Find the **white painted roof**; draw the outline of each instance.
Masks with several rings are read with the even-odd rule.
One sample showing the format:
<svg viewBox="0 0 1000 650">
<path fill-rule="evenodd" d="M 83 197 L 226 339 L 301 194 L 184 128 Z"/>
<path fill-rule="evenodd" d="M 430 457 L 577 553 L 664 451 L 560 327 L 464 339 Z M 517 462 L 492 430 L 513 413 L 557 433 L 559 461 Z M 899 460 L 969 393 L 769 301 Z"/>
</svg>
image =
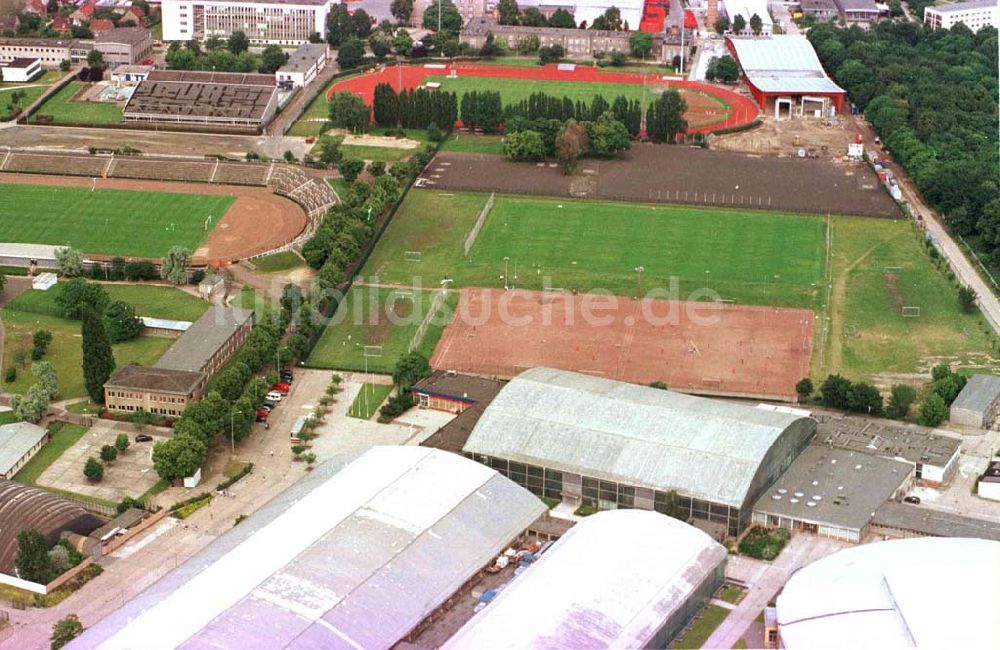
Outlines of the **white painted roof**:
<svg viewBox="0 0 1000 650">
<path fill-rule="evenodd" d="M 620 510 L 599 512 L 576 524 L 539 559 L 455 634 L 443 648 L 455 650 L 498 650 L 540 648 L 566 649 L 647 647 L 666 620 L 683 608 L 692 592 L 726 560 L 727 551 L 703 532 L 683 522 L 652 511 Z"/>
<path fill-rule="evenodd" d="M 13 243 L 0 243 L 0 257 L 29 258 L 44 260 L 55 260 L 55 250 L 61 247 L 39 244 Z"/>
<path fill-rule="evenodd" d="M 153 650 L 180 647 L 242 650 L 290 648 L 389 648 L 399 641 L 545 511 L 545 505 L 527 491 L 483 465 L 451 453 L 420 447 L 374 447 L 345 466 L 334 460 L 319 467 L 239 525 L 85 633 L 70 648 Z"/>
<path fill-rule="evenodd" d="M 826 648 L 876 649 L 907 648 L 981 648 L 994 650 L 1000 646 L 1000 627 L 996 619 L 1000 606 L 1000 542 L 966 538 L 915 538 L 868 544 L 847 549 L 812 563 L 793 574 L 777 599 L 778 624 L 784 647 L 809 649 Z"/>
<path fill-rule="evenodd" d="M 732 37 L 728 39 L 735 48 L 739 64 L 751 83 L 763 92 L 818 93 L 845 92 L 828 78 L 812 46 L 804 35 L 775 35 L 768 37 Z"/>
<path fill-rule="evenodd" d="M 143 316 L 139 318 L 143 326 L 149 328 L 172 330 L 181 332 L 185 331 L 191 327 L 192 322 L 186 321 L 163 319 Z"/>
<path fill-rule="evenodd" d="M 465 444 L 463 451 L 659 490 L 675 489 L 687 496 L 740 507 L 746 499 L 757 470 L 781 436 L 805 436 L 812 430 L 805 418 L 788 414 L 549 368 L 535 368 L 518 375 L 504 387 L 485 410 Z"/>
<path fill-rule="evenodd" d="M 0 474 L 7 474 L 38 442 L 44 438 L 47 433 L 47 429 L 25 421 L 0 425 Z"/>
</svg>

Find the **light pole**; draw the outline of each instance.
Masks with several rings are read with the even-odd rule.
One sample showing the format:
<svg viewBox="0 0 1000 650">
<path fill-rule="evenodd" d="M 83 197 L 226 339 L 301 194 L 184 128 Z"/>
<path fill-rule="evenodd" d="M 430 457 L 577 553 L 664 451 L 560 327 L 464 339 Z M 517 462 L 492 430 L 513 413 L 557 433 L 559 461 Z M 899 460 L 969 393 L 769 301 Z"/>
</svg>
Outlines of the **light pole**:
<svg viewBox="0 0 1000 650">
<path fill-rule="evenodd" d="M 505 264 L 505 268 L 504 279 L 505 289 L 509 289 L 509 277 L 508 273 L 509 265 L 509 257 L 505 255 L 504 260 Z"/>
<path fill-rule="evenodd" d="M 641 276 L 644 271 L 644 267 L 640 265 L 635 267 L 635 271 L 637 275 L 637 298 L 641 297 Z"/>
<path fill-rule="evenodd" d="M 234 410 L 235 411 L 231 411 L 231 453 L 233 456 L 235 452 L 234 429 L 234 417 L 237 413 L 242 415 L 242 412 Z"/>
</svg>

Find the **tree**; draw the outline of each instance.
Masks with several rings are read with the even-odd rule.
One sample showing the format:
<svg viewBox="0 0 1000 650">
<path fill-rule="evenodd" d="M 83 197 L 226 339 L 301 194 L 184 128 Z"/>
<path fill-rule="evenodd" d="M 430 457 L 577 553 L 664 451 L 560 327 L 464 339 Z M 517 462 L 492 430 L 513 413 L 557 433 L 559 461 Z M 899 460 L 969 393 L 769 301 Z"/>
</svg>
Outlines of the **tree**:
<svg viewBox="0 0 1000 650">
<path fill-rule="evenodd" d="M 545 17 L 537 7 L 528 7 L 520 16 L 520 24 L 524 26 L 535 27 L 543 27 L 547 26 L 547 21 Z"/>
<path fill-rule="evenodd" d="M 365 42 L 359 38 L 353 36 L 344 40 L 340 46 L 337 57 L 337 62 L 341 69 L 345 69 L 357 67 L 363 62 L 365 53 Z"/>
<path fill-rule="evenodd" d="M 391 14 L 401 23 L 405 24 L 409 23 L 413 11 L 414 5 L 413 0 L 392 0 L 390 7 Z"/>
<path fill-rule="evenodd" d="M 84 306 L 88 306 L 100 313 L 104 312 L 110 300 L 107 292 L 102 285 L 88 282 L 80 278 L 74 278 L 66 282 L 59 284 L 55 302 L 62 316 L 69 319 L 77 320 L 81 318 L 81 311 Z"/>
<path fill-rule="evenodd" d="M 102 464 L 95 458 L 90 456 L 85 463 L 83 471 L 85 478 L 92 482 L 100 482 L 103 478 L 104 470 Z"/>
<path fill-rule="evenodd" d="M 848 392 L 852 383 L 842 376 L 835 374 L 830 374 L 820 386 L 821 400 L 824 405 L 835 408 L 846 409 L 848 402 Z"/>
<path fill-rule="evenodd" d="M 599 158 L 609 158 L 629 149 L 631 145 L 631 139 L 628 131 L 624 124 L 616 119 L 609 109 L 603 113 L 593 122 L 587 123 L 586 130 L 591 154 Z"/>
<path fill-rule="evenodd" d="M 18 576 L 22 579 L 41 584 L 47 584 L 52 578 L 52 569 L 48 551 L 48 545 L 44 536 L 35 529 L 26 529 L 17 534 L 17 548 L 14 561 Z"/>
<path fill-rule="evenodd" d="M 687 109 L 687 104 L 676 89 L 670 89 L 659 96 L 648 108 L 646 121 L 647 129 L 652 140 L 658 143 L 668 142 L 675 143 L 677 134 L 687 131 L 687 122 L 684 116 Z"/>
<path fill-rule="evenodd" d="M 47 351 L 48 347 L 53 339 L 53 336 L 51 332 L 47 330 L 36 330 L 32 336 L 33 347 L 32 348 L 32 359 L 37 360 L 41 359 Z"/>
<path fill-rule="evenodd" d="M 161 260 L 161 277 L 176 285 L 182 285 L 187 283 L 188 279 L 188 270 L 191 260 L 191 254 L 189 250 L 182 246 L 173 246 L 168 250 L 167 255 Z"/>
<path fill-rule="evenodd" d="M 541 161 L 545 156 L 545 148 L 541 136 L 538 132 L 530 130 L 524 130 L 507 134 L 503 140 L 502 147 L 504 155 L 510 160 L 518 162 L 523 161 Z"/>
<path fill-rule="evenodd" d="M 922 405 L 918 419 L 918 423 L 924 426 L 932 427 L 936 427 L 946 419 L 948 411 L 944 400 L 937 393 L 931 392 L 925 399 Z"/>
<path fill-rule="evenodd" d="M 710 61 L 706 71 L 706 79 L 710 81 L 717 81 L 725 83 L 735 83 L 739 77 L 739 67 L 734 58 L 728 55 L 720 57 L 713 57 Z"/>
<path fill-rule="evenodd" d="M 721 35 L 730 28 L 730 22 L 728 16 L 724 15 L 720 15 L 716 20 L 713 26 L 717 34 Z"/>
<path fill-rule="evenodd" d="M 123 452 L 127 450 L 130 445 L 130 441 L 128 435 L 123 433 L 117 435 L 114 443 L 115 447 L 119 452 Z"/>
<path fill-rule="evenodd" d="M 410 56 L 412 52 L 413 44 L 412 38 L 409 33 L 404 29 L 398 29 L 394 37 L 392 45 L 395 52 L 400 55 L 405 56 Z"/>
<path fill-rule="evenodd" d="M 50 650 L 58 650 L 80 635 L 85 629 L 76 614 L 70 614 L 55 623 L 52 630 L 52 634 L 50 638 Z"/>
<path fill-rule="evenodd" d="M 131 305 L 123 301 L 116 301 L 109 306 L 104 317 L 106 331 L 111 343 L 119 343 L 131 340 L 137 337 L 142 329 L 142 324 Z"/>
<path fill-rule="evenodd" d="M 746 27 L 746 21 L 740 13 L 732 21 L 732 31 L 737 35 L 741 34 L 745 31 Z"/>
<path fill-rule="evenodd" d="M 259 72 L 267 74 L 273 74 L 288 61 L 288 57 L 280 47 L 276 45 L 270 45 L 265 48 L 261 54 L 261 62 Z"/>
<path fill-rule="evenodd" d="M 637 58 L 643 58 L 651 54 L 653 47 L 652 35 L 646 32 L 634 32 L 629 38 L 629 44 L 631 55 Z"/>
<path fill-rule="evenodd" d="M 462 18 L 455 5 L 451 0 L 433 0 L 424 11 L 422 23 L 423 28 L 434 32 L 441 31 L 446 32 L 452 35 L 457 35 L 461 30 L 463 22 Z"/>
<path fill-rule="evenodd" d="M 369 128 L 371 111 L 362 98 L 355 95 L 348 91 L 340 91 L 331 98 L 329 104 L 329 117 L 332 127 L 346 129 L 354 133 L 363 133 Z"/>
<path fill-rule="evenodd" d="M 55 250 L 55 255 L 58 267 L 60 271 L 64 276 L 71 277 L 80 276 L 83 272 L 83 256 L 78 250 L 67 247 L 62 247 Z"/>
<path fill-rule="evenodd" d="M 562 59 L 565 55 L 565 50 L 560 44 L 554 44 L 556 45 L 542 47 L 538 49 L 539 55 L 539 62 L 542 64 L 555 63 Z"/>
<path fill-rule="evenodd" d="M 358 176 L 364 168 L 364 163 L 362 160 L 354 159 L 343 159 L 338 165 L 338 169 L 342 177 L 349 182 L 353 182 Z"/>
<path fill-rule="evenodd" d="M 89 68 L 97 70 L 104 68 L 103 54 L 94 48 L 87 53 L 87 63 Z"/>
<path fill-rule="evenodd" d="M 897 419 L 905 419 L 908 415 L 911 407 L 917 397 L 917 391 L 911 386 L 903 384 L 897 384 L 892 386 L 887 412 L 890 417 Z"/>
<path fill-rule="evenodd" d="M 93 308 L 87 306 L 82 309 L 82 327 L 83 372 L 85 386 L 88 394 L 94 403 L 104 403 L 104 385 L 111 375 L 116 365 L 109 339 L 104 329 L 103 320 Z"/>
<path fill-rule="evenodd" d="M 103 445 L 100 450 L 100 457 L 103 462 L 108 463 L 113 462 L 117 457 L 118 451 L 116 446 L 112 445 Z"/>
<path fill-rule="evenodd" d="M 752 32 L 755 36 L 759 36 L 762 31 L 763 23 L 761 17 L 756 13 L 754 13 L 749 20 L 749 24 Z"/>
<path fill-rule="evenodd" d="M 795 388 L 799 403 L 804 403 L 809 399 L 814 391 L 814 387 L 811 378 L 805 377 L 796 384 Z"/>
<path fill-rule="evenodd" d="M 589 147 L 585 127 L 574 119 L 569 119 L 563 125 L 556 138 L 556 154 L 566 174 L 571 174 L 575 172 L 579 157 L 585 153 Z"/>
<path fill-rule="evenodd" d="M 616 6 L 611 6 L 601 15 L 595 18 L 591 26 L 591 30 L 601 30 L 622 31 L 623 25 L 620 11 Z"/>
<path fill-rule="evenodd" d="M 666 493 L 663 505 L 657 509 L 660 513 L 686 522 L 687 518 L 680 504 L 680 498 L 676 490 L 670 490 Z"/>
<path fill-rule="evenodd" d="M 555 11 L 549 18 L 546 25 L 551 28 L 575 29 L 577 26 L 572 14 L 566 10 L 561 8 Z"/>
<path fill-rule="evenodd" d="M 960 307 L 963 313 L 973 313 L 976 309 L 976 301 L 977 297 L 975 291 L 967 286 L 963 285 L 958 288 L 958 299 Z"/>
<path fill-rule="evenodd" d="M 246 33 L 240 30 L 236 30 L 231 33 L 227 40 L 226 46 L 228 51 L 234 55 L 238 55 L 249 50 L 250 41 Z"/>
<path fill-rule="evenodd" d="M 407 391 L 419 380 L 430 375 L 431 373 L 428 361 L 424 356 L 417 352 L 410 352 L 399 359 L 396 364 L 393 373 L 393 381 L 400 389 L 400 391 Z"/>
<path fill-rule="evenodd" d="M 53 364 L 47 361 L 40 361 L 32 364 L 31 369 L 39 384 L 45 392 L 50 400 L 58 396 L 58 382 L 56 369 Z"/>
<path fill-rule="evenodd" d="M 22 395 L 15 395 L 11 400 L 11 407 L 15 416 L 19 420 L 34 423 L 39 422 L 44 414 L 50 402 L 49 394 L 47 388 L 39 383 L 35 383 Z"/>
<path fill-rule="evenodd" d="M 500 0 L 496 7 L 499 25 L 517 25 L 519 22 L 520 11 L 516 0 Z"/>
<path fill-rule="evenodd" d="M 156 443 L 152 454 L 154 469 L 162 479 L 169 481 L 180 479 L 194 474 L 204 461 L 206 452 L 206 445 L 196 437 L 188 434 L 181 433 L 176 435 L 172 439 Z"/>
<path fill-rule="evenodd" d="M 883 401 L 878 389 L 870 384 L 863 382 L 855 382 L 850 385 L 847 395 L 847 405 L 848 409 L 855 412 L 864 413 L 871 415 L 881 415 L 883 410 Z"/>
<path fill-rule="evenodd" d="M 355 37 L 362 39 L 366 38 L 371 34 L 372 21 L 371 16 L 363 9 L 358 8 L 351 16 L 352 31 Z"/>
</svg>

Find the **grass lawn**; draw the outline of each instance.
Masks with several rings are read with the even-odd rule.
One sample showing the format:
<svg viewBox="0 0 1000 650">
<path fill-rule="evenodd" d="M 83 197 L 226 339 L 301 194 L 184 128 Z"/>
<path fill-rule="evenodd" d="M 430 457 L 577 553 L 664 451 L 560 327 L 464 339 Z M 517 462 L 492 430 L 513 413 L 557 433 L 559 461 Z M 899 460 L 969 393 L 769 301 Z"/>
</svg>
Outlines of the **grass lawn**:
<svg viewBox="0 0 1000 650">
<path fill-rule="evenodd" d="M 303 266 L 305 263 L 303 259 L 293 252 L 288 251 L 273 254 L 251 261 L 256 267 L 257 271 L 265 273 L 270 273 L 283 271 Z"/>
<path fill-rule="evenodd" d="M 537 54 L 533 55 L 512 55 L 477 61 L 477 65 L 492 65 L 538 67 L 539 63 Z M 609 66 L 601 69 L 610 72 L 633 71 L 646 71 L 659 74 L 672 74 L 677 71 L 672 67 L 659 65 L 644 65 L 634 60 L 634 64 L 617 67 Z M 574 63 L 582 67 L 593 67 L 593 61 L 582 60 L 578 61 L 567 59 L 562 63 Z"/>
<path fill-rule="evenodd" d="M 122 107 L 114 103 L 71 101 L 73 97 L 83 90 L 87 84 L 79 81 L 74 81 L 69 83 L 42 105 L 32 118 L 32 122 L 37 122 L 40 116 L 49 116 L 53 119 L 49 123 L 102 124 L 116 124 L 122 121 Z"/>
<path fill-rule="evenodd" d="M 73 403 L 66 406 L 66 411 L 78 414 L 82 414 L 97 415 L 100 411 L 102 407 L 93 403 L 89 399 Z"/>
<path fill-rule="evenodd" d="M 737 604 L 742 598 L 745 590 L 732 585 L 724 585 L 717 595 L 718 598 L 730 604 Z"/>
<path fill-rule="evenodd" d="M 827 373 L 840 371 L 853 378 L 889 373 L 927 372 L 934 364 L 952 362 L 960 366 L 981 367 L 995 373 L 1000 364 L 996 357 L 996 339 L 979 313 L 965 314 L 959 309 L 956 286 L 930 260 L 919 235 L 908 222 L 841 218 L 833 220 L 832 237 L 833 265 L 831 328 L 823 349 L 822 364 L 814 364 L 814 377 L 825 377 Z M 919 307 L 919 316 L 903 316 L 902 307 Z"/>
<path fill-rule="evenodd" d="M 328 178 L 324 179 L 338 195 L 341 196 L 349 190 L 350 184 L 344 178 Z"/>
<path fill-rule="evenodd" d="M 89 428 L 80 425 L 58 422 L 56 426 L 50 426 L 50 439 L 22 469 L 15 475 L 14 480 L 29 485 L 34 485 L 43 472 L 67 450 L 83 437 Z"/>
<path fill-rule="evenodd" d="M 442 145 L 442 151 L 469 153 L 495 154 L 499 155 L 503 155 L 501 136 L 495 135 L 476 135 L 454 134 Z"/>
<path fill-rule="evenodd" d="M 16 415 L 11 411 L 4 411 L 0 413 L 0 425 L 10 424 L 18 421 Z"/>
<path fill-rule="evenodd" d="M 94 191 L 84 188 L 37 185 L 5 184 L 3 188 L 4 201 L 0 202 L 0 241 L 37 244 L 68 245 L 87 253 L 157 258 L 165 254 L 171 246 L 180 245 L 194 251 L 207 236 L 204 226 L 207 216 L 213 216 L 213 223 L 217 223 L 236 199 L 230 196 L 104 189 Z"/>
<path fill-rule="evenodd" d="M 700 649 L 731 611 L 718 605 L 708 604 L 697 615 L 697 619 L 684 631 L 680 637 L 670 644 L 670 648 L 685 650 L 690 649 Z"/>
<path fill-rule="evenodd" d="M 391 385 L 364 383 L 362 387 L 348 411 L 348 416 L 368 420 L 376 413 L 381 405 L 391 392 L 393 387 Z"/>
<path fill-rule="evenodd" d="M 29 106 L 48 89 L 48 85 L 34 85 L 29 87 L 19 88 L 10 88 L 8 89 L 0 88 L 0 121 L 8 121 L 16 117 L 14 109 L 15 109 L 12 99 L 15 92 L 20 93 L 21 98 L 17 106 L 22 110 Z"/>
<path fill-rule="evenodd" d="M 377 276 L 379 282 L 410 285 L 419 274 L 424 286 L 435 286 L 444 275 L 454 278 L 456 286 L 502 287 L 505 265 L 515 287 L 540 290 L 548 277 L 551 286 L 584 291 L 600 288 L 621 295 L 633 295 L 636 290 L 636 267 L 643 266 L 642 290 L 669 286 L 670 277 L 678 277 L 681 298 L 704 286 L 738 302 L 813 307 L 823 278 L 824 219 L 772 213 L 506 196 L 499 197 L 467 259 L 463 257 L 463 244 L 486 195 L 412 190 L 363 271 L 365 278 Z M 421 262 L 406 262 L 405 251 L 421 251 Z"/>
<path fill-rule="evenodd" d="M 207 310 L 209 303 L 205 300 L 176 288 L 156 285 L 134 284 L 105 284 L 104 286 L 112 301 L 123 301 L 132 305 L 139 316 L 189 321 L 195 321 Z M 58 283 L 55 288 L 47 291 L 29 290 L 21 294 L 7 305 L 7 310 L 58 317 L 60 313 L 55 301 L 61 289 Z"/>
<path fill-rule="evenodd" d="M 298 137 L 319 136 L 322 125 L 329 119 L 329 103 L 326 97 L 329 86 L 343 81 L 356 75 L 346 75 L 333 80 L 323 91 L 319 93 L 285 135 Z"/>
<path fill-rule="evenodd" d="M 418 327 L 431 305 L 433 292 L 366 287 L 354 285 L 315 346 L 307 362 L 309 367 L 362 371 L 366 369 L 366 346 L 381 346 L 381 352 L 368 349 L 367 370 L 382 373 L 391 373 L 398 358 L 404 354 Z M 432 324 L 418 350 L 429 357 L 445 326 L 440 317 L 437 324 Z M 446 304 L 453 306 L 458 295 L 452 294 Z"/>
<path fill-rule="evenodd" d="M 44 360 L 52 362 L 56 369 L 59 387 L 59 400 L 86 396 L 82 374 L 82 352 L 79 322 L 45 315 L 14 311 L 8 306 L 3 312 L 6 335 L 4 346 L 4 368 L 17 366 L 17 379 L 13 382 L 3 384 L 3 390 L 21 394 L 36 381 L 30 370 L 30 352 L 33 332 L 39 329 L 49 330 L 54 336 Z M 134 340 L 112 346 L 118 368 L 132 362 L 148 366 L 156 361 L 171 344 L 173 339 L 157 337 L 140 337 Z M 18 350 L 24 351 L 26 360 L 23 368 L 14 362 Z"/>
</svg>

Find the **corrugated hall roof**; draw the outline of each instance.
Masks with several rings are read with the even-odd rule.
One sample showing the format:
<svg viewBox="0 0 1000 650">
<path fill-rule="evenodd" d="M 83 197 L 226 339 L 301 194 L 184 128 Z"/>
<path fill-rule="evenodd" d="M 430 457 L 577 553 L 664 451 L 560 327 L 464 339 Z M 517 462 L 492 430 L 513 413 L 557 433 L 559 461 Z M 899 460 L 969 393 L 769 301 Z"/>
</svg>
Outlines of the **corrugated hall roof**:
<svg viewBox="0 0 1000 650">
<path fill-rule="evenodd" d="M 765 92 L 814 93 L 841 93 L 845 91 L 828 78 L 813 47 L 803 35 L 777 35 L 765 38 L 744 38 L 732 37 L 728 40 L 734 47 L 741 67 L 751 84 Z"/>
</svg>

